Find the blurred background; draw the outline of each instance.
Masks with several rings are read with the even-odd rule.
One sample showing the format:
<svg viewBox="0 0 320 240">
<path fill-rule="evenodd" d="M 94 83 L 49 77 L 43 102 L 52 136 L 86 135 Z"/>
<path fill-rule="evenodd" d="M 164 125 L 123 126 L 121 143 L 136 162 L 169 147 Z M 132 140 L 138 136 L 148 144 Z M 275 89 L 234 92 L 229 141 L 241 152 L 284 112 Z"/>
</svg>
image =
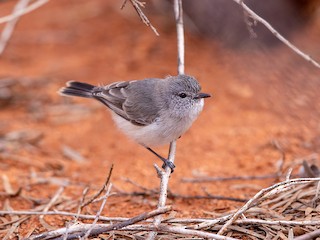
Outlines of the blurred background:
<svg viewBox="0 0 320 240">
<path fill-rule="evenodd" d="M 136 187 L 127 182 L 127 178 L 147 188 L 157 188 L 158 180 L 152 164 L 160 162 L 142 148 L 124 137 L 115 127 L 107 110 L 97 102 L 80 99 L 63 98 L 56 91 L 71 79 L 96 84 L 106 84 L 117 81 L 176 75 L 177 67 L 176 33 L 171 1 L 148 0 L 143 11 L 161 36 L 156 36 L 151 29 L 143 24 L 129 2 L 121 11 L 122 1 L 55 0 L 20 18 L 11 38 L 0 58 L 0 173 L 7 176 L 14 189 L 22 188 L 23 197 L 50 198 L 60 184 L 69 184 L 67 193 L 74 197 L 79 196 L 82 184 L 89 184 L 96 187 L 102 185 L 111 163 L 114 163 L 113 183 L 118 190 L 130 191 Z M 195 76 L 201 84 L 204 92 L 210 92 L 214 97 L 207 100 L 203 112 L 192 128 L 178 141 L 176 169 L 170 180 L 170 189 L 176 193 L 189 195 L 202 194 L 202 185 L 182 183 L 181 178 L 200 176 L 230 176 L 267 174 L 279 172 L 279 161 L 285 152 L 284 166 L 288 167 L 296 161 L 303 159 L 318 161 L 317 155 L 320 149 L 319 100 L 320 70 L 294 53 L 278 40 L 265 27 L 249 18 L 238 4 L 230 0 L 204 0 L 200 1 L 184 0 L 186 41 L 186 73 Z M 280 0 L 258 1 L 244 1 L 258 14 L 264 18 L 291 42 L 320 62 L 320 0 Z M 272 184 L 272 180 L 254 181 L 249 184 L 224 182 L 203 184 L 207 191 L 213 194 L 245 198 L 253 195 L 259 188 Z M 209 211 L 236 207 L 240 203 L 221 201 L 171 199 L 180 213 L 190 217 L 198 207 L 197 216 Z M 138 197 L 128 199 L 124 197 L 116 202 L 109 202 L 109 215 L 129 215 L 141 210 L 154 207 L 157 201 Z M 17 1 L 0 1 L 0 17 L 10 15 Z M 30 202 L 17 197 L 11 200 L 14 207 L 21 208 L 29 206 Z M 166 155 L 167 147 L 157 149 L 162 155 Z M 6 24 L 1 23 L 0 32 Z M 6 190 L 0 185 L 1 192 Z"/>
</svg>

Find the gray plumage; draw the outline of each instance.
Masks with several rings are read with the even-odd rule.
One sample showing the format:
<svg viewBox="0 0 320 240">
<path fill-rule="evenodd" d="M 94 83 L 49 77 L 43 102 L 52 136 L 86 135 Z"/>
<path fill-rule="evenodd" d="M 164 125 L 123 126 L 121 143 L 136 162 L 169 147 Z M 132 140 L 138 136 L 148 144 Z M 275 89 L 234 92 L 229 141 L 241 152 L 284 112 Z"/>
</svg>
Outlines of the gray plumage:
<svg viewBox="0 0 320 240">
<path fill-rule="evenodd" d="M 118 126 L 123 132 L 136 141 L 144 146 L 161 145 L 171 142 L 181 136 L 191 125 L 203 108 L 203 98 L 211 96 L 200 92 L 201 88 L 197 80 L 193 77 L 186 75 L 179 75 L 177 76 L 170 76 L 164 79 L 150 78 L 138 81 L 117 82 L 104 86 L 95 86 L 85 83 L 71 81 L 67 83 L 67 87 L 60 89 L 62 95 L 83 97 L 96 99 L 104 104 L 112 111 L 114 119 Z"/>
</svg>

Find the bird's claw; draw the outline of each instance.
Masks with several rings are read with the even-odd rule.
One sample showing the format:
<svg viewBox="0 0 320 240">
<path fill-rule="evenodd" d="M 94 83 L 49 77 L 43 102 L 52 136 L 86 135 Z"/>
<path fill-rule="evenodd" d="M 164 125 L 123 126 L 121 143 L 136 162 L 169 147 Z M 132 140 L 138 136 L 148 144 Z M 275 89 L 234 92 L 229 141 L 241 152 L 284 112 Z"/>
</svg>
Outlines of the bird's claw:
<svg viewBox="0 0 320 240">
<path fill-rule="evenodd" d="M 171 173 L 175 172 L 174 171 L 175 166 L 174 163 L 166 159 L 164 159 L 164 163 L 163 163 L 162 167 L 164 170 L 167 166 L 168 167 L 171 169 Z"/>
</svg>

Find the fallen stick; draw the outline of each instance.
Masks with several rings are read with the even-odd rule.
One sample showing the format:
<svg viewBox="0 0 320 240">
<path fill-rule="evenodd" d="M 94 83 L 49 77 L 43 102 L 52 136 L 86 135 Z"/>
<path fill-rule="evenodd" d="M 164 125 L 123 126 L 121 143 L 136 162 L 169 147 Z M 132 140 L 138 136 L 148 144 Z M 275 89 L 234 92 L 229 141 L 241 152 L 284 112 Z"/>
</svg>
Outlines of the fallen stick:
<svg viewBox="0 0 320 240">
<path fill-rule="evenodd" d="M 137 216 L 122 222 L 113 224 L 96 224 L 92 230 L 89 236 L 95 236 L 102 233 L 121 229 L 125 227 L 152 217 L 169 212 L 172 208 L 169 206 L 157 209 L 153 211 L 141 214 Z M 56 230 L 43 233 L 35 236 L 31 236 L 29 240 L 39 240 L 51 238 L 60 239 L 62 240 L 65 233 L 68 232 L 66 239 L 77 239 L 85 234 L 92 226 L 92 224 L 83 224 L 71 226 L 67 228 L 61 228 Z"/>
</svg>

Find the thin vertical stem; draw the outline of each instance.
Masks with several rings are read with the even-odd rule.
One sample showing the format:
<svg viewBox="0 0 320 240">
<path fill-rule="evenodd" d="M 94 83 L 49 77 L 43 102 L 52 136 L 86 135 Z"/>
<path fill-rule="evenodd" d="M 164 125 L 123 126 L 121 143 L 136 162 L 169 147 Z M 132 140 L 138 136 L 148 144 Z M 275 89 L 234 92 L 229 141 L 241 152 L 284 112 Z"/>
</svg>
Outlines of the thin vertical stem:
<svg viewBox="0 0 320 240">
<path fill-rule="evenodd" d="M 177 51 L 178 59 L 178 74 L 184 74 L 184 70 L 185 64 L 184 60 L 185 58 L 185 52 L 184 33 L 183 16 L 182 1 L 183 0 L 174 0 L 174 10 L 176 23 L 177 35 L 177 45 L 178 53 Z"/>
<path fill-rule="evenodd" d="M 178 74 L 184 74 L 184 36 L 183 19 L 182 0 L 174 0 L 174 11 L 176 23 L 177 35 L 177 47 L 178 51 L 177 55 L 178 65 Z M 158 208 L 165 207 L 167 198 L 167 193 L 169 180 L 171 172 L 171 169 L 167 166 L 164 171 L 157 169 L 159 175 L 161 179 L 160 182 L 160 193 L 158 203 Z M 171 141 L 169 149 L 168 160 L 174 163 L 176 151 L 176 141 Z M 159 215 L 154 218 L 154 225 L 157 226 L 161 223 L 162 217 L 163 216 Z M 149 240 L 155 239 L 157 232 L 150 232 L 147 238 Z"/>
</svg>

